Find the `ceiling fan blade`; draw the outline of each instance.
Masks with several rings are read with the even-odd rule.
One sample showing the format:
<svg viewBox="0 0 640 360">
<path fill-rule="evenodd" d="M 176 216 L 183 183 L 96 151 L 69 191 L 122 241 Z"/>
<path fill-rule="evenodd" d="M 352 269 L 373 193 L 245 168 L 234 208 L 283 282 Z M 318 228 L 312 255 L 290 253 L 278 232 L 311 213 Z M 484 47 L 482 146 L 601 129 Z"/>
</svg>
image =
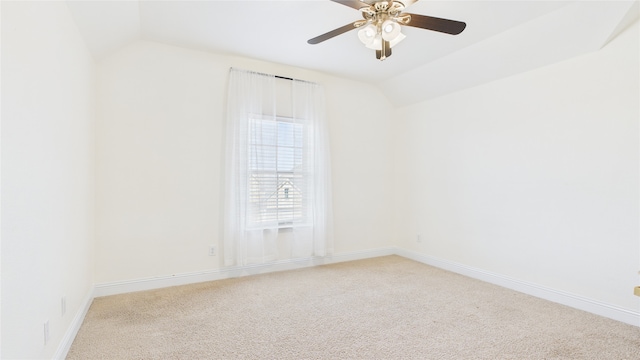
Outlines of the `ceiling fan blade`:
<svg viewBox="0 0 640 360">
<path fill-rule="evenodd" d="M 456 35 L 462 32 L 466 28 L 466 23 L 452 20 L 433 17 L 409 13 L 403 13 L 411 16 L 411 20 L 405 25 L 409 26 L 431 30 L 449 34 Z"/>
<path fill-rule="evenodd" d="M 355 23 L 351 23 L 333 30 L 326 33 L 318 36 L 307 41 L 308 44 L 317 44 L 349 31 L 354 29 L 356 28 L 354 24 Z"/>
<path fill-rule="evenodd" d="M 363 7 L 368 7 L 368 5 L 358 0 L 329 0 L 358 10 Z"/>
</svg>

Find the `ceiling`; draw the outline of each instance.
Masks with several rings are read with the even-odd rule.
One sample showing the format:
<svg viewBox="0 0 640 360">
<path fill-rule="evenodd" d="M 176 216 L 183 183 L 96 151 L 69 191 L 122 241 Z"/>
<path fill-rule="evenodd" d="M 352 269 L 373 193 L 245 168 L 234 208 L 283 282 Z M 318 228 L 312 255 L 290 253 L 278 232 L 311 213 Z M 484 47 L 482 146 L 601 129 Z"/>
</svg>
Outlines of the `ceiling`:
<svg viewBox="0 0 640 360">
<path fill-rule="evenodd" d="M 67 1 L 80 31 L 94 57 L 99 61 L 120 48 L 138 40 L 147 40 L 218 53 L 236 55 L 309 69 L 366 82 L 376 86 L 397 106 L 406 105 L 543 66 L 599 49 L 638 18 L 638 1 L 445 1 L 422 0 L 407 8 L 408 12 L 462 21 L 468 24 L 464 32 L 456 36 L 410 27 L 402 27 L 407 39 L 393 48 L 393 56 L 382 62 L 376 59 L 374 51 L 366 48 L 359 41 L 355 30 L 316 45 L 306 44 L 308 39 L 363 18 L 357 10 L 329 0 L 310 0 L 156 1 L 152 0 L 126 1 Z"/>
</svg>

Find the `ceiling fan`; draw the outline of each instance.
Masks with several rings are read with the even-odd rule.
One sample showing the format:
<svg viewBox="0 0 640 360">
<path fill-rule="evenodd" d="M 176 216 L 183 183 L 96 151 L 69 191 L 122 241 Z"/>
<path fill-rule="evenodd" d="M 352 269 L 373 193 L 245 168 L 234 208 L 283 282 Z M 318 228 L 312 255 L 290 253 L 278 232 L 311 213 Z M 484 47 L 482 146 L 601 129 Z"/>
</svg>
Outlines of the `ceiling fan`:
<svg viewBox="0 0 640 360">
<path fill-rule="evenodd" d="M 376 59 L 384 60 L 391 55 L 391 48 L 401 41 L 406 37 L 401 31 L 401 25 L 410 26 L 455 35 L 460 33 L 466 28 L 466 23 L 458 21 L 402 12 L 408 7 L 419 0 L 329 0 L 361 11 L 364 20 L 359 20 L 328 32 L 306 41 L 310 44 L 317 44 L 359 27 L 358 37 L 365 46 L 376 51 Z"/>
</svg>

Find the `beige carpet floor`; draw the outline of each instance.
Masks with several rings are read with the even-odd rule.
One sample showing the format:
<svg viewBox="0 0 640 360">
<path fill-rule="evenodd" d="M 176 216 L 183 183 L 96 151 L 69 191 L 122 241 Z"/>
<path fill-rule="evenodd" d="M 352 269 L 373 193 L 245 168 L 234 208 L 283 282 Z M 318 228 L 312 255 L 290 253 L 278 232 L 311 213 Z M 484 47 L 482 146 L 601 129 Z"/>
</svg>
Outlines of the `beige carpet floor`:
<svg viewBox="0 0 640 360">
<path fill-rule="evenodd" d="M 614 321 L 395 256 L 358 261 L 107 297 L 95 299 L 69 352 L 68 359 L 640 359 L 640 328 Z"/>
</svg>

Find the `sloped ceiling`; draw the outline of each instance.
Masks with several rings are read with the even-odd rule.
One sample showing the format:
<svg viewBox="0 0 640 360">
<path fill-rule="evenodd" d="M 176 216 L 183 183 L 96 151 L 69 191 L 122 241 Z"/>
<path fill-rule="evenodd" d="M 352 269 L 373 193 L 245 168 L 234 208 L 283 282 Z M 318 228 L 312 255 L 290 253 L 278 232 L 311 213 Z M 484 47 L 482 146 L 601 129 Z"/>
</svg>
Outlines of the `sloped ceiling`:
<svg viewBox="0 0 640 360">
<path fill-rule="evenodd" d="M 89 49 L 97 60 L 101 60 L 121 47 L 138 40 L 149 40 L 223 54 L 236 55 L 310 69 L 377 85 L 395 106 L 406 105 L 556 62 L 599 49 L 625 26 L 638 19 L 638 1 L 440 1 L 422 0 L 407 8 L 409 12 L 467 22 L 465 32 L 455 36 L 409 27 L 402 28 L 407 38 L 393 49 L 393 56 L 382 62 L 376 59 L 373 51 L 366 48 L 358 41 L 356 31 L 351 31 L 317 45 L 306 44 L 308 39 L 362 18 L 357 10 L 328 0 L 192 1 L 111 1 L 67 1 L 69 7 Z"/>
</svg>

